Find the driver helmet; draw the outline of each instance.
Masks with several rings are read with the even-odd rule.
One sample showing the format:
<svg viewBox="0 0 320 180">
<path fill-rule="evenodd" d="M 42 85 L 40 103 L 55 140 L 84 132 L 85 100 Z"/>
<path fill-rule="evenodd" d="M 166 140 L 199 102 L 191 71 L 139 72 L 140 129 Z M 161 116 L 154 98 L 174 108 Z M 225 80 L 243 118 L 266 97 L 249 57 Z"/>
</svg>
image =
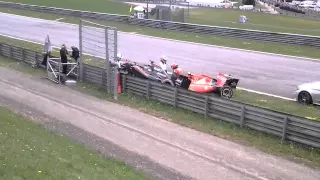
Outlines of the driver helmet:
<svg viewBox="0 0 320 180">
<path fill-rule="evenodd" d="M 178 67 L 178 65 L 174 63 L 171 65 L 172 70 L 173 69 L 177 69 Z"/>
<path fill-rule="evenodd" d="M 121 53 L 118 53 L 117 56 L 117 60 L 120 61 L 123 57 Z"/>
<path fill-rule="evenodd" d="M 160 59 L 160 60 L 162 63 L 166 63 L 167 59 L 167 57 L 163 55 L 162 55 Z"/>
</svg>

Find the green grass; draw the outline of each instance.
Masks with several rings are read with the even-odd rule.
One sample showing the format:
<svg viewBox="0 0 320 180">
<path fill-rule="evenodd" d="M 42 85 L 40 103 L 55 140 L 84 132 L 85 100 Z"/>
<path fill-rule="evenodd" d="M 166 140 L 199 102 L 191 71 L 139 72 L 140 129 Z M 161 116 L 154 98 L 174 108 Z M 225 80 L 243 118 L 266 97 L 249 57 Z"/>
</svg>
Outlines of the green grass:
<svg viewBox="0 0 320 180">
<path fill-rule="evenodd" d="M 311 35 L 320 35 L 320 22 L 298 18 L 295 18 L 286 16 L 272 15 L 261 13 L 257 13 L 240 11 L 229 9 L 222 9 L 200 8 L 190 8 L 190 20 L 188 20 L 189 23 L 229 27 L 260 30 L 291 33 Z M 50 1 L 28 0 L 4 0 L 8 2 L 13 2 L 46 6 L 56 7 L 81 10 L 124 15 L 129 15 L 129 11 L 130 5 L 128 4 L 113 1 L 109 0 L 96 0 L 92 1 L 82 0 L 60 0 Z M 244 15 L 250 18 L 249 23 L 245 24 L 240 24 L 236 23 L 240 15 Z"/>
<path fill-rule="evenodd" d="M 173 107 L 153 100 L 149 100 L 128 94 L 122 94 L 118 99 L 118 101 L 114 101 L 112 96 L 106 93 L 105 89 L 99 86 L 83 83 L 78 83 L 75 89 L 79 91 L 96 97 L 102 99 L 138 109 L 140 111 L 187 127 L 232 141 L 241 144 L 255 148 L 269 154 L 280 156 L 296 162 L 304 164 L 311 167 L 320 168 L 320 150 L 297 145 L 293 143 L 285 142 L 281 142 L 279 138 L 252 130 L 245 128 L 243 129 L 238 126 L 233 124 L 215 120 L 211 118 L 207 118 L 199 114 L 178 108 L 173 108 Z M 25 72 L 34 76 L 39 76 L 38 69 L 34 69 L 27 65 L 21 64 L 19 68 L 21 72 Z M 4 58 L 0 58 L 0 65 L 5 65 L 9 60 Z M 9 68 L 15 69 L 13 65 Z M 41 76 L 45 76 L 44 72 Z"/>
<path fill-rule="evenodd" d="M 298 102 L 283 100 L 278 98 L 272 97 L 267 96 L 240 90 L 237 89 L 232 99 L 240 102 L 273 110 L 303 117 L 307 118 L 307 119 L 320 121 L 320 107 L 316 106 L 308 106 L 297 103 Z"/>
<path fill-rule="evenodd" d="M 239 90 L 237 90 L 234 94 L 233 100 L 239 101 L 245 103 L 270 109 L 295 115 L 308 118 L 312 120 L 320 120 L 320 108 L 315 106 L 308 106 L 299 104 L 295 102 L 284 100 L 277 98 L 257 94 Z M 11 45 L 18 46 L 27 49 L 38 51 L 42 50 L 42 45 L 35 44 L 18 40 L 12 39 L 6 37 L 0 36 L 0 41 Z M 103 67 L 101 61 L 90 60 L 90 57 L 85 57 L 87 64 Z M 52 53 L 55 55 L 59 56 L 58 54 Z M 14 63 L 12 66 L 16 66 Z"/>
<path fill-rule="evenodd" d="M 320 57 L 319 49 L 305 46 L 295 46 L 272 43 L 270 43 L 244 40 L 232 38 L 228 38 L 218 37 L 207 35 L 202 35 L 190 33 L 181 33 L 173 31 L 159 30 L 153 28 L 149 28 L 137 26 L 128 25 L 123 23 L 110 22 L 104 21 L 90 20 L 92 21 L 110 26 L 117 27 L 121 31 L 141 34 L 158 37 L 180 40 L 193 42 L 206 44 L 223 46 L 237 48 L 242 49 L 259 51 L 273 53 L 296 56 L 307 57 L 312 58 L 319 59 Z M 60 21 L 64 22 L 78 24 L 80 19 L 79 17 L 66 16 L 29 11 L 19 10 L 14 9 L 0 8 L 0 12 L 4 12 L 14 14 L 38 18 L 51 20 L 55 20 L 61 18 L 65 18 Z"/>
<path fill-rule="evenodd" d="M 189 22 L 191 23 L 218 26 L 232 27 L 233 28 L 250 29 L 277 32 L 289 33 L 320 36 L 320 21 L 315 21 L 299 18 L 290 17 L 277 15 L 272 15 L 261 13 L 257 13 L 241 11 L 238 11 L 230 9 L 221 9 L 199 8 L 191 9 L 190 14 L 191 18 Z M 249 22 L 245 24 L 236 23 L 240 15 L 243 15 L 249 18 Z"/>
<path fill-rule="evenodd" d="M 114 14 L 129 15 L 130 4 L 121 3 L 109 0 L 95 0 L 91 1 L 85 0 L 57 0 L 51 1 L 45 0 L 41 1 L 37 0 L 5 0 L 3 1 L 10 2 L 28 4 L 43 6 L 55 7 L 69 9 L 76 9 L 84 11 L 102 12 L 107 13 Z"/>
<path fill-rule="evenodd" d="M 39 180 L 48 179 L 116 179 L 120 180 L 137 179 L 147 179 L 143 175 L 135 171 L 121 162 L 116 161 L 112 159 L 107 159 L 79 144 L 75 144 L 66 138 L 53 133 L 43 128 L 39 125 L 21 116 L 6 108 L 0 107 L 0 144 L 1 148 L 0 153 L 0 179 L 6 180 L 21 179 Z"/>
</svg>

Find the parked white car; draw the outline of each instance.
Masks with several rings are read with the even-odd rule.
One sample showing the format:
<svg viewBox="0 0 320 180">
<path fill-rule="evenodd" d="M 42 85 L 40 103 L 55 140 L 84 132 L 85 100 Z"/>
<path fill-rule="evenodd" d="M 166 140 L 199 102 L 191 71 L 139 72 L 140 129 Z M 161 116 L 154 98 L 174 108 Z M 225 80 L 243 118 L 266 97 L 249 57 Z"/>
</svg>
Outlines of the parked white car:
<svg viewBox="0 0 320 180">
<path fill-rule="evenodd" d="M 299 103 L 308 104 L 313 104 L 320 105 L 320 81 L 315 82 L 305 83 L 298 86 L 296 91 L 294 92 L 295 100 L 299 102 Z"/>
</svg>

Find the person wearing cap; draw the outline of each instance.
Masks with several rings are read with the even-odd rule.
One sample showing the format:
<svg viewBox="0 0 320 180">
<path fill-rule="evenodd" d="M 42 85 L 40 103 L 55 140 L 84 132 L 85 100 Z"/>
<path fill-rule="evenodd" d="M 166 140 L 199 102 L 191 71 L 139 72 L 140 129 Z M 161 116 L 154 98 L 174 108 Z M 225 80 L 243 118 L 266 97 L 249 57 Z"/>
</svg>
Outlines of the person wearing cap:
<svg viewBox="0 0 320 180">
<path fill-rule="evenodd" d="M 64 43 L 61 47 L 60 52 L 61 63 L 67 63 L 68 61 L 68 54 L 69 54 L 67 49 Z M 66 65 L 62 65 L 63 70 L 62 71 L 63 74 L 67 74 L 67 65 L 65 64 Z"/>
<path fill-rule="evenodd" d="M 49 36 L 49 35 L 48 33 L 45 41 L 44 50 L 44 56 L 43 60 L 41 64 L 45 67 L 47 67 L 47 63 L 48 59 L 49 58 L 53 57 L 51 56 L 52 48 Z"/>
<path fill-rule="evenodd" d="M 167 57 L 163 55 L 162 55 L 160 59 L 159 66 L 160 64 L 161 69 L 166 72 L 167 72 L 167 65 L 166 67 Z"/>
<path fill-rule="evenodd" d="M 173 71 L 171 78 L 172 82 L 175 82 L 180 76 L 180 75 L 184 74 L 183 73 L 182 69 L 178 67 L 178 65 L 174 63 L 174 64 L 171 65 L 171 67 Z"/>
<path fill-rule="evenodd" d="M 121 62 L 119 61 L 121 61 L 123 57 L 121 53 L 118 53 L 117 56 L 117 62 L 116 62 L 118 66 L 118 68 L 121 68 Z"/>
</svg>

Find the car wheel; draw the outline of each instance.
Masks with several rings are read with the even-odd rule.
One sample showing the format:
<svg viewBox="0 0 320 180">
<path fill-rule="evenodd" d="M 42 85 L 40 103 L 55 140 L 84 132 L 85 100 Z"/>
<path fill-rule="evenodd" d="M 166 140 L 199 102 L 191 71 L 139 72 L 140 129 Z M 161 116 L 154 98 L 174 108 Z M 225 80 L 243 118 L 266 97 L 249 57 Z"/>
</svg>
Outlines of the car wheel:
<svg viewBox="0 0 320 180">
<path fill-rule="evenodd" d="M 173 82 L 170 80 L 166 79 L 161 82 L 162 83 L 170 86 L 174 86 Z"/>
<path fill-rule="evenodd" d="M 221 88 L 220 91 L 220 96 L 224 98 L 228 98 L 228 99 L 232 98 L 233 94 L 233 91 L 231 87 L 229 86 L 225 86 Z"/>
<path fill-rule="evenodd" d="M 311 104 L 312 104 L 312 99 L 311 95 L 307 92 L 305 91 L 303 91 L 299 93 L 298 98 L 298 102 L 304 104 L 308 104 L 306 105 Z"/>
</svg>

